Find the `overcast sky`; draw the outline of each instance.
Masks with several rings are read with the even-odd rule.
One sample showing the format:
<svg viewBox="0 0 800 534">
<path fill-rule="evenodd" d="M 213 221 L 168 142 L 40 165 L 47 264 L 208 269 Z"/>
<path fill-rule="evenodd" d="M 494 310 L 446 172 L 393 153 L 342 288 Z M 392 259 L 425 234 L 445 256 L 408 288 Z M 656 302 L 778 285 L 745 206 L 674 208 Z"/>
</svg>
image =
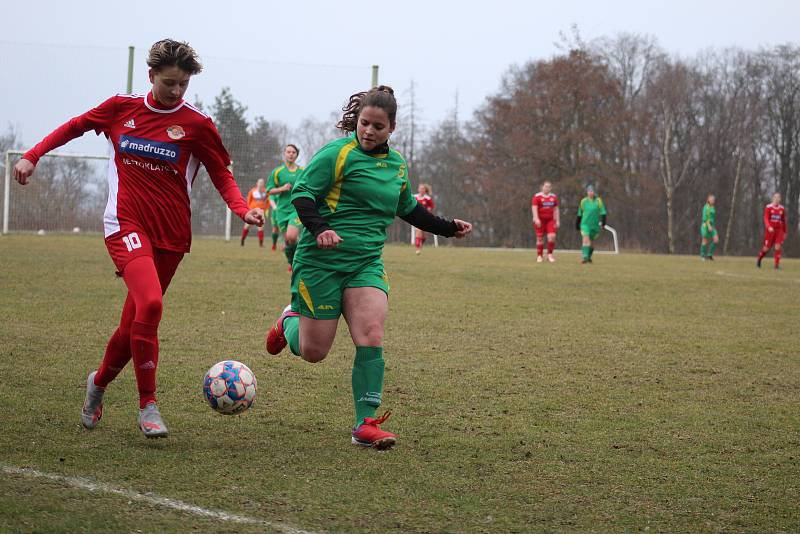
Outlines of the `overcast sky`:
<svg viewBox="0 0 800 534">
<path fill-rule="evenodd" d="M 4 3 L 0 41 L 0 128 L 12 123 L 28 147 L 65 120 L 125 89 L 128 45 L 136 46 L 134 92 L 148 90 L 144 52 L 153 42 L 166 36 L 190 42 L 200 54 L 206 70 L 191 81 L 188 100 L 197 95 L 208 105 L 225 85 L 248 109 L 249 118 L 259 115 L 294 126 L 305 116 L 325 117 L 353 92 L 369 87 L 371 64 L 380 64 L 380 82 L 392 85 L 401 96 L 413 78 L 424 125 L 432 126 L 453 109 L 457 91 L 460 115 L 467 118 L 497 86 L 508 66 L 555 55 L 560 34 L 576 23 L 585 40 L 625 31 L 653 35 L 667 51 L 690 57 L 702 49 L 735 46 L 749 49 L 800 40 L 800 0 L 669 0 L 449 1 L 344 2 L 300 0 L 277 2 L 195 0 L 191 2 L 33 1 Z M 66 147 L 67 151 L 104 153 L 106 145 L 91 133 Z"/>
</svg>

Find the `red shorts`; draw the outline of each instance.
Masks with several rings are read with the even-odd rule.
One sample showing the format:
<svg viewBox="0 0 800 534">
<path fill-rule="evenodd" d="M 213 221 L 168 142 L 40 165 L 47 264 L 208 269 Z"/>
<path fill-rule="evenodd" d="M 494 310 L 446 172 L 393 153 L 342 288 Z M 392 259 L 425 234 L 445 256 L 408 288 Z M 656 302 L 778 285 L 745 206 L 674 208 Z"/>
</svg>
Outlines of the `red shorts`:
<svg viewBox="0 0 800 534">
<path fill-rule="evenodd" d="M 534 228 L 537 238 L 542 238 L 546 234 L 555 234 L 557 231 L 555 220 L 551 218 L 552 219 L 540 219 L 541 224 L 537 227 L 534 223 Z"/>
<path fill-rule="evenodd" d="M 117 274 L 121 276 L 126 265 L 132 260 L 139 257 L 144 256 L 152 258 L 156 261 L 156 255 L 162 256 L 161 252 L 175 257 L 168 262 L 176 267 L 181 260 L 184 254 L 180 252 L 176 252 L 159 249 L 154 249 L 148 236 L 142 231 L 134 229 L 125 229 L 105 238 L 105 243 L 110 256 L 117 269 Z"/>
<path fill-rule="evenodd" d="M 764 246 L 769 248 L 775 245 L 782 245 L 785 239 L 785 232 L 781 229 L 776 229 L 772 232 L 767 231 L 769 230 L 765 230 L 764 239 Z"/>
</svg>

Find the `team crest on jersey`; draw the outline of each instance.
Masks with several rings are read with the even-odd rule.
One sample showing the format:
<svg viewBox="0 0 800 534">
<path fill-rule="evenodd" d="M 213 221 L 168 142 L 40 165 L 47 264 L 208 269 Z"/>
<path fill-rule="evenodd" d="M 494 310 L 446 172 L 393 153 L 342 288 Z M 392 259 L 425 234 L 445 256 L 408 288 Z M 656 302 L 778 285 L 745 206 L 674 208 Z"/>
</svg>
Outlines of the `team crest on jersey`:
<svg viewBox="0 0 800 534">
<path fill-rule="evenodd" d="M 157 159 L 174 163 L 178 163 L 180 151 L 178 146 L 170 143 L 161 142 L 132 136 L 122 135 L 120 137 L 119 146 L 120 152 L 130 154 L 137 156 Z"/>
<path fill-rule="evenodd" d="M 181 126 L 177 125 L 173 125 L 166 129 L 167 134 L 171 139 L 175 140 L 179 140 L 185 136 L 185 131 Z"/>
</svg>

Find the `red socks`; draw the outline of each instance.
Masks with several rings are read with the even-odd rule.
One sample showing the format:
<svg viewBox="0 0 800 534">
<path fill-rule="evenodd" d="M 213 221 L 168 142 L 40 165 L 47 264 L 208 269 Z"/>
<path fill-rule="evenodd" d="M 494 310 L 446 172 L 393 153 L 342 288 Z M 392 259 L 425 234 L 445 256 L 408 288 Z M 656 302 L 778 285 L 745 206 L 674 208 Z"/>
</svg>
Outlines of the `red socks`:
<svg viewBox="0 0 800 534">
<path fill-rule="evenodd" d="M 95 385 L 104 389 L 120 373 L 130 360 L 132 356 L 130 348 L 130 326 L 133 320 L 135 309 L 132 299 L 129 294 L 124 304 L 119 326 L 112 335 L 108 342 L 103 359 L 94 380 Z"/>
<path fill-rule="evenodd" d="M 554 250 L 555 245 L 555 241 L 548 241 L 547 246 L 547 248 L 548 254 L 552 254 Z"/>
<path fill-rule="evenodd" d="M 156 372 L 158 360 L 158 352 L 157 325 L 134 321 L 131 327 L 130 341 L 135 370 L 136 379 L 140 400 L 140 409 L 145 407 L 147 403 L 156 401 L 155 393 L 156 387 Z"/>
<path fill-rule="evenodd" d="M 542 256 L 543 254 L 544 248 L 544 244 L 542 243 L 537 243 L 537 256 Z"/>
<path fill-rule="evenodd" d="M 782 249 L 776 249 L 774 253 L 774 263 L 775 267 L 779 267 L 780 260 L 782 252 Z"/>
<path fill-rule="evenodd" d="M 264 237 L 264 233 L 263 229 L 259 229 L 258 231 L 258 235 L 259 245 L 263 247 Z"/>
<path fill-rule="evenodd" d="M 124 267 L 123 276 L 129 291 L 123 309 L 119 326 L 110 338 L 102 361 L 95 376 L 95 385 L 103 388 L 113 381 L 129 361 L 133 358 L 141 409 L 149 402 L 155 402 L 156 372 L 158 361 L 158 346 L 157 331 L 162 313 L 162 296 L 169 284 L 183 256 L 180 253 L 159 252 L 152 258 L 144 256 L 133 260 Z"/>
</svg>

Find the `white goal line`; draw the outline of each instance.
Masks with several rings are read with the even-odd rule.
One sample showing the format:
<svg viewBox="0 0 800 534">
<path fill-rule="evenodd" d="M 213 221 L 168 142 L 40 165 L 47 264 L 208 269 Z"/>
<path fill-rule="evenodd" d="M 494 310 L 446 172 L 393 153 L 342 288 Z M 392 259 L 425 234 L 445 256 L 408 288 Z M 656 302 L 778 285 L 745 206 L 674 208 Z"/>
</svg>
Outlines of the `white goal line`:
<svg viewBox="0 0 800 534">
<path fill-rule="evenodd" d="M 43 479 L 59 483 L 72 488 L 92 492 L 112 494 L 120 496 L 132 501 L 143 502 L 150 505 L 166 508 L 206 518 L 233 523 L 260 525 L 287 534 L 312 534 L 311 532 L 281 523 L 272 522 L 256 518 L 208 509 L 181 501 L 164 497 L 151 493 L 141 493 L 84 478 L 72 477 L 39 471 L 32 468 L 22 468 L 0 464 L 0 469 L 5 474 L 37 479 Z"/>
</svg>

